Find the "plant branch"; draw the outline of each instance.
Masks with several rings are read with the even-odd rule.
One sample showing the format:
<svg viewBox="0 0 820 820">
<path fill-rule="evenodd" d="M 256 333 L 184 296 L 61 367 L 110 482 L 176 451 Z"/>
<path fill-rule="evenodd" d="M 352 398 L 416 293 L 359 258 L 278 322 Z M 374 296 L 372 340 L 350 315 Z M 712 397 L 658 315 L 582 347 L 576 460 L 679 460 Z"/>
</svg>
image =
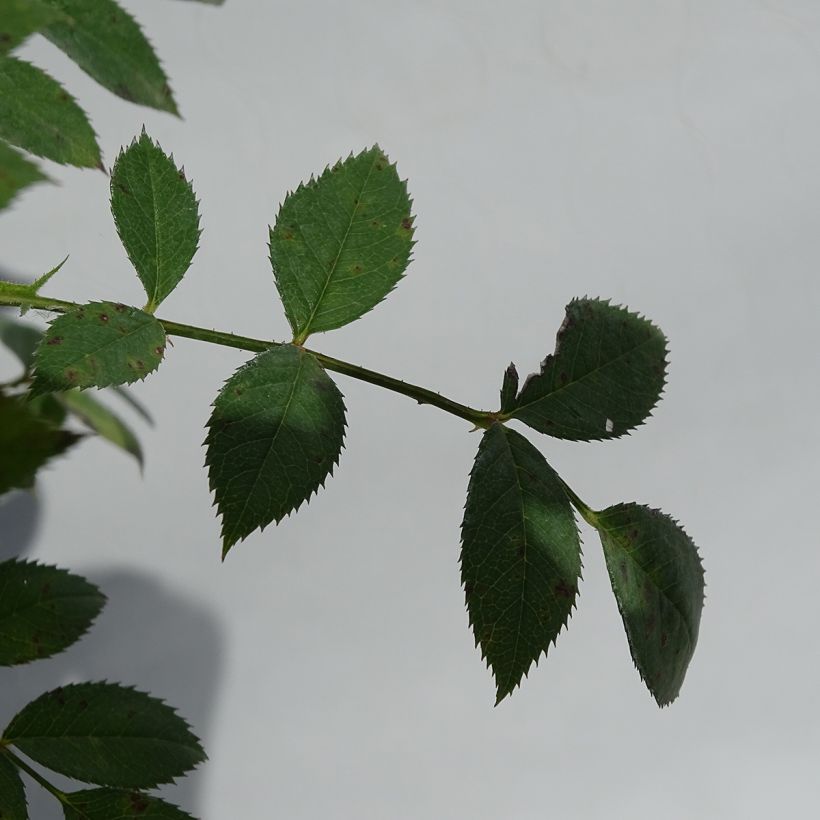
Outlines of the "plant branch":
<svg viewBox="0 0 820 820">
<path fill-rule="evenodd" d="M 478 410 L 456 402 L 435 392 L 360 366 L 331 357 L 316 351 L 303 348 L 317 358 L 325 368 L 406 396 L 415 400 L 420 404 L 432 405 L 450 414 L 468 421 L 477 427 L 486 428 L 499 419 L 500 413 Z M 257 339 L 162 319 L 158 319 L 163 326 L 167 334 L 254 352 L 261 352 L 282 342 Z M 45 297 L 32 293 L 23 295 L 0 288 L 0 305 L 19 307 L 23 309 L 35 308 L 60 313 L 64 313 L 80 307 L 79 303 Z"/>
<path fill-rule="evenodd" d="M 0 753 L 6 756 L 12 763 L 16 767 L 28 775 L 63 804 L 68 804 L 67 795 L 57 788 L 10 750 L 8 746 L 4 745 L 0 747 Z"/>
</svg>

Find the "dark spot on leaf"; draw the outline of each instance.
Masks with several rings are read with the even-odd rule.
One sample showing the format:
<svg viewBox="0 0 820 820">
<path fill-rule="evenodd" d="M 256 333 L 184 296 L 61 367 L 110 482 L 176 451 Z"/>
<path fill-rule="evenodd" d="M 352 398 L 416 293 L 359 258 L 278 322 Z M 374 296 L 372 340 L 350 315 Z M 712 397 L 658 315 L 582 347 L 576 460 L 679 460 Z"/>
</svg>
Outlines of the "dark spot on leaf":
<svg viewBox="0 0 820 820">
<path fill-rule="evenodd" d="M 109 321 L 109 316 L 105 313 L 101 313 L 99 316 L 101 322 L 106 323 Z"/>
<path fill-rule="evenodd" d="M 554 592 L 557 596 L 565 598 L 572 598 L 577 594 L 577 589 L 574 584 L 568 584 L 563 578 L 554 588 Z"/>
<path fill-rule="evenodd" d="M 669 640 L 667 632 L 663 632 L 660 637 L 660 645 L 662 649 L 666 647 L 668 644 L 668 640 Z"/>
<path fill-rule="evenodd" d="M 115 312 L 116 311 L 121 313 L 123 312 L 127 309 L 125 305 L 121 303 L 118 303 L 114 305 Z"/>
<path fill-rule="evenodd" d="M 136 102 L 136 100 L 133 93 L 129 87 L 123 83 L 117 83 L 113 89 L 114 93 L 124 99 L 131 102 Z"/>
<path fill-rule="evenodd" d="M 410 217 L 404 217 L 401 222 L 401 227 L 408 231 L 412 229 L 412 221 Z"/>
<path fill-rule="evenodd" d="M 359 265 L 358 263 L 353 266 L 353 271 L 356 273 L 360 273 L 364 270 L 360 263 Z"/>
<path fill-rule="evenodd" d="M 62 344 L 64 338 L 60 336 L 55 336 L 47 341 L 47 345 L 53 346 Z"/>
<path fill-rule="evenodd" d="M 132 810 L 137 813 L 143 813 L 148 810 L 149 806 L 144 796 L 136 792 L 129 795 L 129 800 Z"/>
<path fill-rule="evenodd" d="M 561 385 L 562 386 L 566 385 L 569 379 L 568 375 L 565 371 L 561 371 L 559 375 L 559 381 Z"/>
<path fill-rule="evenodd" d="M 76 381 L 78 377 L 78 372 L 73 369 L 67 369 L 65 372 L 66 379 L 72 383 Z"/>
<path fill-rule="evenodd" d="M 156 347 L 154 352 L 161 358 L 164 354 L 164 349 L 166 349 L 162 346 L 157 346 L 159 347 Z"/>
</svg>

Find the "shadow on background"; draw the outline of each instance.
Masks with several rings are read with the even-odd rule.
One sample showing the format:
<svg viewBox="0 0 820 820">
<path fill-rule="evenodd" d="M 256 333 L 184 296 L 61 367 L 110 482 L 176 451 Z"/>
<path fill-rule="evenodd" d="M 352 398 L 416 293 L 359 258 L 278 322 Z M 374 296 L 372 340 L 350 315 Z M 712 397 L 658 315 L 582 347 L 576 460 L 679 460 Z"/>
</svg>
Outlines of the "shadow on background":
<svg viewBox="0 0 820 820">
<path fill-rule="evenodd" d="M 19 709 L 43 692 L 71 682 L 105 680 L 128 684 L 168 701 L 190 722 L 196 735 L 207 740 L 222 667 L 223 635 L 217 619 L 202 604 L 180 595 L 154 576 L 132 570 L 84 569 L 77 571 L 99 586 L 109 601 L 88 634 L 62 654 L 26 666 L 0 669 L 0 723 L 4 726 Z M 42 500 L 33 493 L 8 494 L 0 503 L 0 561 L 26 554 L 35 544 Z M 195 772 L 162 792 L 167 799 L 201 818 L 204 810 L 199 794 L 199 773 Z M 32 783 L 28 789 L 31 817 L 40 820 L 62 820 L 59 803 Z M 70 783 L 55 777 L 57 785 Z"/>
</svg>

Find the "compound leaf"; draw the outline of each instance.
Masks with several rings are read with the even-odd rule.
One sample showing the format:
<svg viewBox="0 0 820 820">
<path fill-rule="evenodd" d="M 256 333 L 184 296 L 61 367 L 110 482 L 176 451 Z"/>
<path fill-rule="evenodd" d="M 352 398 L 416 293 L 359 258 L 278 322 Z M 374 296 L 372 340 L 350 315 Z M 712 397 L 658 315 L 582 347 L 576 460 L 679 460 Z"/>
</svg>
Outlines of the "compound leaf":
<svg viewBox="0 0 820 820">
<path fill-rule="evenodd" d="M 37 0 L 0 0 L 0 54 L 6 53 L 19 45 L 29 36 L 60 17 L 60 12 L 45 2 Z"/>
<path fill-rule="evenodd" d="M 15 716 L 3 734 L 3 738 L 38 763 L 64 775 L 92 784 L 130 789 L 152 788 L 158 784 L 170 782 L 189 771 L 205 759 L 204 751 L 184 720 L 162 701 L 131 688 L 104 682 L 67 685 L 42 695 Z"/>
<path fill-rule="evenodd" d="M 5 820 L 28 820 L 28 812 L 24 785 L 16 768 L 7 757 L 0 752 L 0 819 Z"/>
<path fill-rule="evenodd" d="M 128 101 L 177 114 L 178 110 L 165 74 L 153 49 L 135 19 L 113 0 L 45 0 L 64 14 L 62 18 L 44 28 L 42 33 L 97 82 L 118 96 Z"/>
<path fill-rule="evenodd" d="M 67 803 L 63 806 L 65 820 L 129 820 L 134 817 L 143 820 L 194 820 L 190 815 L 169 803 L 157 797 L 139 792 L 108 789 L 102 788 L 74 792 L 67 795 Z"/>
<path fill-rule="evenodd" d="M 206 443 L 210 483 L 222 519 L 223 557 L 236 542 L 293 512 L 321 486 L 338 462 L 343 444 L 345 425 L 345 409 L 342 394 L 313 355 L 296 346 L 280 345 L 263 352 L 240 368 L 226 383 L 214 402 Z"/>
<path fill-rule="evenodd" d="M 19 192 L 31 184 L 48 179 L 35 164 L 31 162 L 0 139 L 0 211 L 8 206 Z"/>
<path fill-rule="evenodd" d="M 566 308 L 566 317 L 558 334 L 555 352 L 545 359 L 539 372 L 528 377 L 506 415 L 520 420 L 538 431 L 559 438 L 585 441 L 616 438 L 644 422 L 659 399 L 664 385 L 667 349 L 665 337 L 652 323 L 622 307 L 610 305 L 608 301 L 585 298 L 573 300 Z"/>
<path fill-rule="evenodd" d="M 32 487 L 37 470 L 53 457 L 63 453 L 81 437 L 66 430 L 56 429 L 34 409 L 21 399 L 0 394 L 0 495 L 11 489 Z"/>
<path fill-rule="evenodd" d="M 462 528 L 461 573 L 471 625 L 482 654 L 495 675 L 498 703 L 520 683 L 522 677 L 556 639 L 569 618 L 576 599 L 581 570 L 580 542 L 574 515 L 561 481 L 538 450 L 519 434 L 497 422 L 484 433 L 471 474 Z"/>
<path fill-rule="evenodd" d="M 57 395 L 58 399 L 68 411 L 96 433 L 134 457 L 142 468 L 143 465 L 143 453 L 138 440 L 132 430 L 115 414 L 93 396 L 75 389 Z"/>
<path fill-rule="evenodd" d="M 119 236 L 149 298 L 148 310 L 153 311 L 177 285 L 186 272 L 196 251 L 200 233 L 198 206 L 191 184 L 187 181 L 184 174 L 150 137 L 144 132 L 119 154 L 114 167 L 111 180 L 111 208 Z"/>
<path fill-rule="evenodd" d="M 405 182 L 400 181 L 396 169 L 377 145 L 330 167 L 317 179 L 312 179 L 285 198 L 270 234 L 270 257 L 278 289 L 297 343 L 302 343 L 310 334 L 340 327 L 357 319 L 384 299 L 401 278 L 409 262 L 413 239 L 413 219 Z"/>
<path fill-rule="evenodd" d="M 101 157 L 95 134 L 84 112 L 58 82 L 40 69 L 24 61 L 9 56 L 0 58 L 0 137 L 15 145 L 32 153 L 60 163 L 83 167 L 101 167 Z"/>
<path fill-rule="evenodd" d="M 101 387 L 129 383 L 142 379 L 158 367 L 163 358 L 166 341 L 165 332 L 160 322 L 151 315 L 132 307 L 106 302 L 94 302 L 78 308 L 53 320 L 36 352 L 32 394 L 61 391 L 73 388 Z"/>
<path fill-rule="evenodd" d="M 616 505 L 594 515 L 593 522 L 600 534 L 611 583 L 624 624 L 632 656 L 641 677 L 660 706 L 668 705 L 677 697 L 696 646 L 704 597 L 704 572 L 696 547 L 690 538 L 674 520 L 660 511 L 632 503 Z"/>
<path fill-rule="evenodd" d="M 0 666 L 16 665 L 51 656 L 64 650 L 84 635 L 103 607 L 106 599 L 98 588 L 83 578 L 58 568 L 25 561 L 10 560 L 0 563 Z"/>
</svg>

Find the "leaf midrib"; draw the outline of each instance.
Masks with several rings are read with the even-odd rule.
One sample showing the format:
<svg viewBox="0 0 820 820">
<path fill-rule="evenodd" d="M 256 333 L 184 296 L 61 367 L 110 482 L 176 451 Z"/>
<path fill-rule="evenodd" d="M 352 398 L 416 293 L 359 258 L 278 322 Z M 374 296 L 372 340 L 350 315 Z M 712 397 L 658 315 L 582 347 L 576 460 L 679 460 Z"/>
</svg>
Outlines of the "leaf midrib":
<svg viewBox="0 0 820 820">
<path fill-rule="evenodd" d="M 656 339 L 646 339 L 641 341 L 636 345 L 584 374 L 579 378 L 570 380 L 565 384 L 553 389 L 539 397 L 515 407 L 509 416 L 513 416 L 519 411 L 553 397 L 565 390 L 581 383 L 586 379 L 611 366 L 627 356 L 636 352 L 642 347 L 656 341 Z M 553 353 L 550 373 L 554 372 L 556 365 L 556 357 Z M 546 371 L 542 371 L 534 379 L 544 378 Z M 527 386 L 526 381 L 521 392 L 523 393 Z"/>
<path fill-rule="evenodd" d="M 375 156 L 372 161 L 364 180 L 358 192 L 349 223 L 340 244 L 332 266 L 328 273 L 323 287 L 308 319 L 303 328 L 299 330 L 296 338 L 301 342 L 305 341 L 310 333 L 310 327 L 318 312 L 328 288 L 333 279 L 338 267 L 339 260 L 345 248 L 345 244 L 349 236 L 356 218 L 359 202 L 368 184 L 379 158 Z"/>
</svg>

